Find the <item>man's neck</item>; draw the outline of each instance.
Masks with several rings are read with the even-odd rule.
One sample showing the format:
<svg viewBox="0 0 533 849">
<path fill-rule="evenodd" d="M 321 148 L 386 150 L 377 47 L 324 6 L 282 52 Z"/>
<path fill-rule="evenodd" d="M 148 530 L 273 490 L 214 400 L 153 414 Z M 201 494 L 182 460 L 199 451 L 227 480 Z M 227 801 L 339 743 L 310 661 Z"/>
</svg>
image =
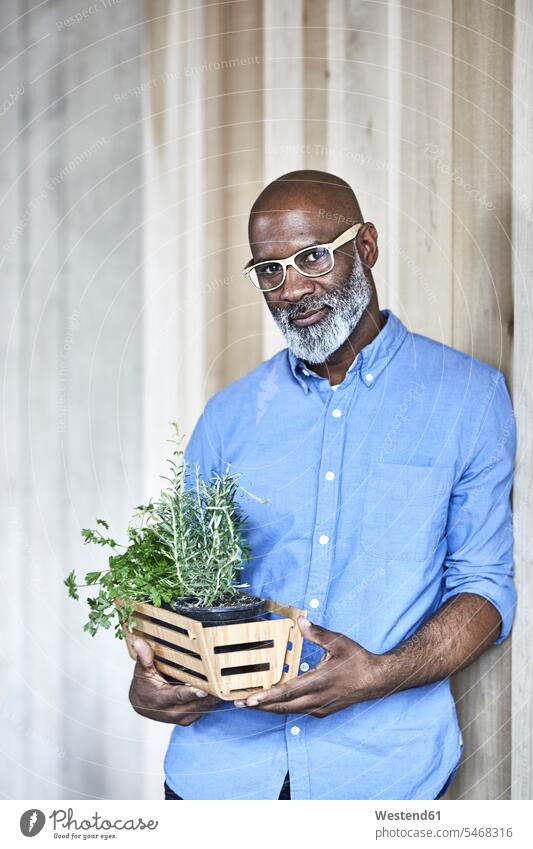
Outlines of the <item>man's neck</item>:
<svg viewBox="0 0 533 849">
<path fill-rule="evenodd" d="M 336 385 L 342 382 L 347 372 L 358 353 L 376 337 L 386 324 L 387 318 L 380 313 L 378 304 L 374 303 L 366 310 L 361 319 L 348 338 L 338 350 L 333 353 L 326 363 L 318 364 L 306 364 L 306 366 L 320 376 L 328 378 L 330 385 Z"/>
</svg>

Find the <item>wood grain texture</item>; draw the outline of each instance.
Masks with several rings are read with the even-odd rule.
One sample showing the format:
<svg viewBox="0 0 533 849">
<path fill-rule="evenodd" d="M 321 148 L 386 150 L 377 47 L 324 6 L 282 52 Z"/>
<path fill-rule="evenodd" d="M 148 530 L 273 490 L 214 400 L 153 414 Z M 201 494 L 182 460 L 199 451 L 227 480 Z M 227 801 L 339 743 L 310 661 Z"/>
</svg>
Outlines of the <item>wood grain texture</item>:
<svg viewBox="0 0 533 849">
<path fill-rule="evenodd" d="M 16 1 L 1 6 L 2 54 L 9 63 L 1 78 L 5 97 L 22 85 L 23 93 L 2 116 L 2 245 L 7 244 L 2 272 L 2 336 L 6 357 L 9 421 L 2 452 L 7 463 L 5 514 L 14 518 L 8 525 L 8 577 L 12 592 L 9 618 L 2 620 L 5 671 L 2 690 L 6 751 L 0 765 L 0 793 L 7 798 L 134 798 L 138 782 L 131 768 L 142 752 L 137 744 L 127 746 L 140 726 L 123 697 L 129 679 L 113 645 L 82 632 L 86 612 L 69 599 L 62 581 L 73 566 L 82 571 L 90 559 L 81 542 L 80 529 L 102 513 L 122 528 L 133 503 L 141 496 L 139 466 L 142 411 L 140 377 L 141 342 L 138 321 L 141 299 L 140 101 L 135 97 L 116 103 L 112 96 L 138 83 L 142 12 L 140 0 L 101 9 L 78 26 L 61 27 L 73 8 L 68 2 L 41 3 Z"/>
<path fill-rule="evenodd" d="M 454 2 L 454 52 L 453 177 L 453 346 L 495 366 L 509 378 L 511 363 L 513 306 L 511 252 L 511 206 L 510 201 L 512 138 L 513 4 L 505 1 L 498 7 L 481 3 Z M 463 760 L 452 789 L 452 798 L 483 799 L 509 798 L 511 759 L 511 638 L 500 646 L 494 646 L 472 665 L 455 677 L 453 684 L 465 746 Z"/>
<path fill-rule="evenodd" d="M 465 743 L 464 762 L 447 798 L 532 799 L 533 715 L 531 560 L 531 285 L 533 246 L 532 8 L 529 0 L 511 2 L 399 0 L 371 5 L 360 0 L 250 0 L 244 3 L 185 3 L 180 0 L 127 0 L 62 31 L 57 24 L 74 11 L 67 0 L 45 3 L 0 3 L 4 98 L 24 83 L 24 91 L 2 114 L 1 292 L 0 337 L 5 409 L 0 490 L 5 503 L 3 576 L 12 590 L 2 623 L 2 719 L 5 732 L 0 770 L 0 793 L 9 798 L 161 798 L 161 769 L 170 729 L 135 715 L 126 698 L 132 667 L 108 632 L 93 639 L 81 631 L 85 612 L 69 600 L 61 581 L 70 568 L 99 568 L 102 557 L 89 558 L 78 531 L 102 514 L 117 528 L 125 527 L 133 506 L 158 489 L 166 455 L 169 420 L 177 418 L 188 435 L 209 396 L 285 345 L 258 293 L 244 285 L 239 270 L 249 257 L 245 224 L 251 203 L 266 182 L 287 171 L 312 165 L 348 178 L 379 233 L 380 256 L 374 272 L 382 305 L 394 308 L 411 328 L 440 339 L 502 369 L 512 387 L 518 423 L 519 451 L 514 493 L 518 611 L 512 639 L 490 651 L 453 681 Z M 245 64 L 215 67 L 231 58 Z"/>
<path fill-rule="evenodd" d="M 263 181 L 260 190 L 278 176 L 305 167 L 304 130 L 305 102 L 304 90 L 305 82 L 304 52 L 305 46 L 303 26 L 304 0 L 263 0 L 263 53 L 264 57 L 263 90 L 263 122 L 264 130 Z M 275 353 L 285 347 L 286 343 L 264 302 L 262 308 L 262 360 L 267 360 Z"/>
<path fill-rule="evenodd" d="M 132 606 L 137 615 L 132 630 L 122 626 L 129 655 L 133 659 L 137 659 L 133 644 L 136 636 L 140 636 L 150 644 L 156 654 L 155 665 L 162 672 L 172 675 L 185 683 L 201 685 L 206 691 L 224 700 L 243 698 L 255 691 L 263 690 L 292 679 L 297 675 L 303 640 L 297 624 L 297 617 L 306 615 L 306 611 L 266 599 L 265 610 L 284 617 L 243 623 L 205 627 L 197 620 L 144 603 L 134 602 Z M 187 633 L 181 634 L 162 624 L 152 622 L 153 617 L 182 629 Z M 272 644 L 267 647 L 245 647 L 267 641 Z M 262 670 L 245 669 L 241 667 L 254 667 L 261 664 L 268 667 Z M 164 661 L 178 663 L 181 669 L 175 669 Z M 117 607 L 125 606 L 123 600 L 115 599 Z M 239 652 L 228 647 L 241 646 Z M 162 645 L 161 639 L 172 646 Z"/>
<path fill-rule="evenodd" d="M 513 225 L 512 229 L 514 309 L 514 346 L 512 384 L 517 426 L 517 464 L 513 494 L 515 517 L 515 562 L 518 603 L 512 644 L 512 799 L 533 800 L 533 678 L 532 655 L 533 613 L 533 547 L 531 514 L 533 493 L 533 447 L 532 443 L 533 423 L 532 339 L 533 217 L 533 5 L 527 0 L 516 0 L 515 21 L 513 101 L 514 109 L 513 132 Z"/>
<path fill-rule="evenodd" d="M 397 87 L 401 106 L 398 130 L 397 193 L 391 197 L 397 222 L 391 233 L 390 248 L 391 285 L 389 305 L 412 330 L 449 344 L 452 338 L 453 284 L 453 233 L 452 184 L 449 173 L 453 155 L 453 47 L 452 0 L 438 3 L 438 22 L 430 11 L 434 8 L 424 0 L 409 1 L 401 4 L 399 30 L 401 81 Z"/>
</svg>

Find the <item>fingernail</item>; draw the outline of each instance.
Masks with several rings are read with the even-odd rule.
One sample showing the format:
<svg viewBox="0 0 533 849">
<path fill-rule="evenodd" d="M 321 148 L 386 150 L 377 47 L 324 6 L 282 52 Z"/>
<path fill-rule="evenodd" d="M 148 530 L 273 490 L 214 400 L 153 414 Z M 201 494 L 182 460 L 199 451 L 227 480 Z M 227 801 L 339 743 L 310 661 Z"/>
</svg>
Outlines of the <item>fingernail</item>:
<svg viewBox="0 0 533 849">
<path fill-rule="evenodd" d="M 245 702 L 241 701 L 234 701 L 234 706 L 238 708 L 242 708 L 246 706 Z"/>
<path fill-rule="evenodd" d="M 193 690 L 194 694 L 199 698 L 203 698 L 208 696 L 208 693 L 204 691 L 198 690 Z"/>
<path fill-rule="evenodd" d="M 259 700 L 255 698 L 251 698 L 253 699 L 250 699 L 245 703 L 249 706 L 255 706 L 259 704 Z"/>
</svg>

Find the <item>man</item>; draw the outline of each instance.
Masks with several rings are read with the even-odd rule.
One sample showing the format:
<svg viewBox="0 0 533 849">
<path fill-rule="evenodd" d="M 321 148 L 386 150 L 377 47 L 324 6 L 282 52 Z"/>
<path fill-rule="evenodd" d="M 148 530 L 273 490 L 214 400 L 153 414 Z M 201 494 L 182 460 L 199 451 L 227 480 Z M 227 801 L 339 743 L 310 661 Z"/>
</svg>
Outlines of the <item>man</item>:
<svg viewBox="0 0 533 849">
<path fill-rule="evenodd" d="M 187 447 L 185 460 L 198 464 L 205 477 L 230 465 L 238 473 L 252 556 L 242 573 L 254 593 L 307 609 L 311 620 L 298 621 L 305 639 L 298 677 L 239 703 L 221 702 L 191 687 L 167 684 L 154 668 L 152 649 L 141 640 L 129 699 L 141 715 L 175 724 L 165 759 L 167 799 L 277 799 L 303 799 L 438 799 L 453 778 L 463 747 L 448 677 L 509 636 L 515 607 L 510 496 L 515 446 L 514 418 L 504 378 L 497 370 L 449 347 L 409 331 L 390 310 L 380 310 L 371 270 L 378 256 L 376 227 L 364 221 L 354 192 L 342 179 L 318 171 L 292 172 L 268 185 L 251 210 L 249 229 L 252 258 L 244 273 L 261 292 L 288 346 L 208 400 Z M 271 500 L 267 506 L 247 497 L 244 488 Z"/>
</svg>

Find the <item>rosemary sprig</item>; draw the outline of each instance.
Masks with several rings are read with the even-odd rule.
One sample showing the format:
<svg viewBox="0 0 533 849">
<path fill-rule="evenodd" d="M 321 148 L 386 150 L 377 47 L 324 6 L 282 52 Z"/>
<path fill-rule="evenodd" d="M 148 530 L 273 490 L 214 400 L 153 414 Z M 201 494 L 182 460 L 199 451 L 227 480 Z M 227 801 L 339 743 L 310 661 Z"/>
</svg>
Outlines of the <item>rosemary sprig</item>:
<svg viewBox="0 0 533 849">
<path fill-rule="evenodd" d="M 71 598 L 79 600 L 78 589 L 93 586 L 99 588 L 96 597 L 88 598 L 89 619 L 83 628 L 94 636 L 100 627 L 109 628 L 115 619 L 115 636 L 123 640 L 122 625 L 134 626 L 134 612 L 131 604 L 115 607 L 116 597 L 128 601 L 148 601 L 158 607 L 178 596 L 193 596 L 199 606 L 214 606 L 238 594 L 241 565 L 251 556 L 244 532 L 246 517 L 236 502 L 237 475 L 231 474 L 229 463 L 223 475 L 214 472 L 208 482 L 203 481 L 197 465 L 192 480 L 180 446 L 181 440 L 177 424 L 172 422 L 175 434 L 171 441 L 175 446 L 169 464 L 168 486 L 162 490 L 157 500 L 137 507 L 128 528 L 128 545 L 122 546 L 101 531 L 109 531 L 107 521 L 98 518 L 96 530 L 82 529 L 84 543 L 110 547 L 114 553 L 109 557 L 107 570 L 86 573 L 85 584 L 77 583 L 75 570 L 71 571 L 64 581 Z M 263 503 L 268 501 L 241 488 L 249 496 Z"/>
</svg>

